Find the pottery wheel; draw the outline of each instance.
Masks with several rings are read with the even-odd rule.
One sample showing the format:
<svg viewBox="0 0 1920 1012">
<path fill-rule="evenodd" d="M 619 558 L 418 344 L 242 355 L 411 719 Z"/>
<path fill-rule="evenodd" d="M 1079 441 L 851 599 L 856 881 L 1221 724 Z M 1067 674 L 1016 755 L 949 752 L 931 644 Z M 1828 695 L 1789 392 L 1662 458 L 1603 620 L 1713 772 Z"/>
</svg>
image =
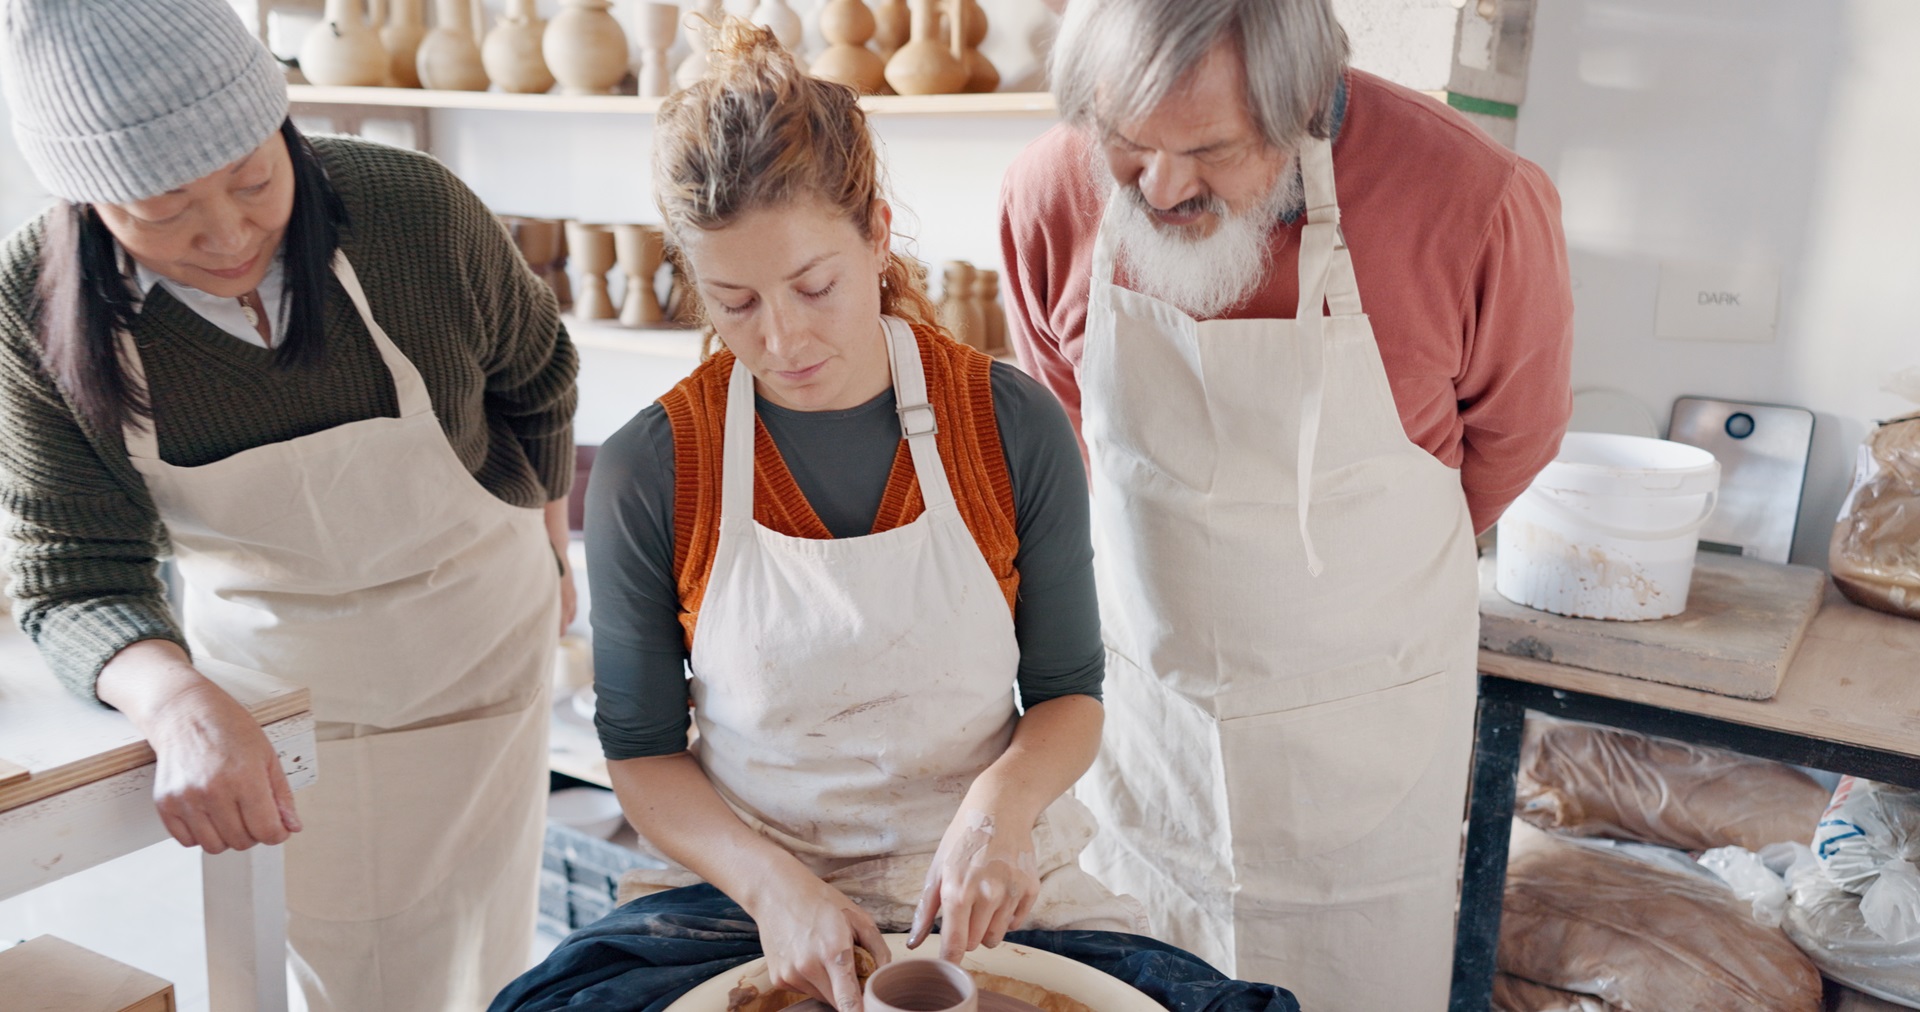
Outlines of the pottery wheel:
<svg viewBox="0 0 1920 1012">
<path fill-rule="evenodd" d="M 1038 1007 L 1011 997 L 994 992 L 982 990 L 978 992 L 980 1012 L 1042 1012 Z M 789 1007 L 783 1012 L 834 1012 L 832 1007 L 816 999 L 810 999 Z"/>
</svg>

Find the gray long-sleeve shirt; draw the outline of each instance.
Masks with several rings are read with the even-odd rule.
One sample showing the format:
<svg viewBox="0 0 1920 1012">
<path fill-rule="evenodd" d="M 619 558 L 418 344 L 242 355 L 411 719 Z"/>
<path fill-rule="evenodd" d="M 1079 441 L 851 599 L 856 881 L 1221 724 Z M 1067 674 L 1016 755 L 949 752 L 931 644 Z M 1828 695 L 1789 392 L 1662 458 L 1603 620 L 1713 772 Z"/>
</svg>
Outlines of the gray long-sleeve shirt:
<svg viewBox="0 0 1920 1012">
<path fill-rule="evenodd" d="M 586 525 L 599 734 L 608 759 L 671 755 L 686 749 L 689 723 L 685 637 L 674 571 L 674 452 L 671 425 L 658 402 L 645 409 L 599 449 L 588 483 Z M 995 362 L 989 375 L 996 420 L 1013 490 L 1018 548 L 1014 565 L 1022 577 L 1014 617 L 1021 658 L 1016 681 L 1025 707 L 1072 693 L 1099 696 L 1104 666 L 1092 567 L 1086 477 L 1075 438 L 1060 404 L 1037 382 L 1009 365 Z M 835 538 L 867 535 L 871 530 L 901 438 L 892 390 L 846 411 L 791 411 L 756 398 L 756 410 L 808 502 Z"/>
</svg>

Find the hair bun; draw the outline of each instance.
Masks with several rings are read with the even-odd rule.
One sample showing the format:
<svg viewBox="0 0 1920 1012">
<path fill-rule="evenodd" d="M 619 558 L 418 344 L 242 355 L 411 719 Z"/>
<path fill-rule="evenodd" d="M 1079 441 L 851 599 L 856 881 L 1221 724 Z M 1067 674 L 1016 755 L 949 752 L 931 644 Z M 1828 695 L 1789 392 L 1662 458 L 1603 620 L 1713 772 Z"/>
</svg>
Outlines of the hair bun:
<svg viewBox="0 0 1920 1012">
<path fill-rule="evenodd" d="M 725 82 L 745 76 L 753 77 L 797 75 L 803 72 L 794 58 L 770 29 L 737 16 L 725 16 L 719 24 L 708 29 L 711 38 L 706 79 Z"/>
</svg>

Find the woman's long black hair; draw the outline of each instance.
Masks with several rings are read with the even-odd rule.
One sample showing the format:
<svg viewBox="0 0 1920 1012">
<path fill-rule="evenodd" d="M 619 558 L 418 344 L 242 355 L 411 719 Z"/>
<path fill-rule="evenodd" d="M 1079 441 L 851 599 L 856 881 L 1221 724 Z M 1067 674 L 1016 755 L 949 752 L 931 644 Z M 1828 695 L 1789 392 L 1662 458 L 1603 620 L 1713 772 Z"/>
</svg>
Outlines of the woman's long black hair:
<svg viewBox="0 0 1920 1012">
<path fill-rule="evenodd" d="M 91 205 L 64 203 L 49 218 L 41 257 L 39 334 L 48 370 L 81 416 L 101 436 L 117 435 L 131 419 L 153 417 L 148 391 L 129 375 L 116 335 L 133 327 L 140 300 L 116 241 Z M 341 230 L 347 223 L 347 213 L 310 144 L 289 118 L 279 127 L 291 160 L 294 183 L 292 213 L 283 237 L 285 296 L 289 300 L 287 332 L 275 351 L 274 364 L 285 368 L 319 363 L 324 351 L 324 296 Z"/>
</svg>

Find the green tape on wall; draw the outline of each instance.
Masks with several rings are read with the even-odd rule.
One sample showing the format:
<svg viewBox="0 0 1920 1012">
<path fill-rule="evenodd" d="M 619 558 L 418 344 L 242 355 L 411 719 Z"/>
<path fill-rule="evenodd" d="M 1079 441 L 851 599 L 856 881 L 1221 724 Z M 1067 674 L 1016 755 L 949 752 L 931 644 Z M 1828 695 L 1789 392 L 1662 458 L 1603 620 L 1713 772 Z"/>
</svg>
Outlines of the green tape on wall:
<svg viewBox="0 0 1920 1012">
<path fill-rule="evenodd" d="M 1447 92 L 1447 103 L 1452 107 L 1465 112 L 1510 119 L 1517 119 L 1518 105 L 1479 98 L 1455 92 Z"/>
</svg>

